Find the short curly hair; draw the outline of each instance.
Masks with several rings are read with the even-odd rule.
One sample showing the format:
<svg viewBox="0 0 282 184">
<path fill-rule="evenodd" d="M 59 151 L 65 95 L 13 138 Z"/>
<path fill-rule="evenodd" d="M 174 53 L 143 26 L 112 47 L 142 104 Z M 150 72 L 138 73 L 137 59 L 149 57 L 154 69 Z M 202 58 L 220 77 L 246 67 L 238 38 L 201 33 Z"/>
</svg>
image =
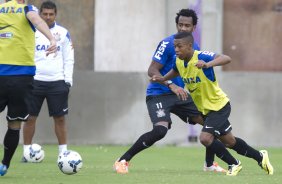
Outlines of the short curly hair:
<svg viewBox="0 0 282 184">
<path fill-rule="evenodd" d="M 194 27 L 196 24 L 197 26 L 198 19 L 197 15 L 195 11 L 191 9 L 181 9 L 177 14 L 176 18 L 175 19 L 176 24 L 178 24 L 179 18 L 180 16 L 191 17 L 192 17 Z"/>
</svg>

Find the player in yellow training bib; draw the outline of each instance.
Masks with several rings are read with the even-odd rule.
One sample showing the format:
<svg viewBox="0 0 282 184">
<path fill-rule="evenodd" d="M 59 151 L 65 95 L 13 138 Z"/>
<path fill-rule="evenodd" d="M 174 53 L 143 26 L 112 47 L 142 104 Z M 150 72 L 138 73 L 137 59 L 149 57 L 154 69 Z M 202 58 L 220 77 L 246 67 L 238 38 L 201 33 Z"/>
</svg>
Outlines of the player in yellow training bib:
<svg viewBox="0 0 282 184">
<path fill-rule="evenodd" d="M 250 146 L 243 140 L 235 136 L 231 133 L 232 127 L 228 119 L 231 111 L 231 106 L 227 96 L 219 86 L 215 74 L 213 67 L 227 64 L 231 62 L 231 57 L 224 55 L 218 55 L 212 52 L 204 51 L 195 51 L 193 48 L 194 39 L 192 34 L 183 32 L 175 35 L 174 45 L 177 58 L 174 67 L 164 77 L 156 76 L 152 77 L 151 81 L 159 82 L 163 84 L 168 80 L 177 76 L 180 76 L 185 84 L 185 88 L 189 91 L 191 96 L 199 111 L 203 114 L 205 121 L 200 137 L 201 143 L 206 147 L 214 151 L 218 157 L 228 164 L 228 171 L 226 174 L 230 176 L 235 176 L 241 171 L 242 167 L 241 162 L 233 157 L 226 148 L 215 144 L 215 138 L 219 138 L 226 146 L 234 150 L 241 155 L 252 158 L 257 161 L 260 167 L 266 171 L 268 175 L 273 175 L 274 170 L 269 160 L 267 151 L 265 150 L 258 151 Z M 179 97 L 185 101 L 188 97 L 188 93 L 182 88 L 176 87 L 171 89 Z"/>
</svg>

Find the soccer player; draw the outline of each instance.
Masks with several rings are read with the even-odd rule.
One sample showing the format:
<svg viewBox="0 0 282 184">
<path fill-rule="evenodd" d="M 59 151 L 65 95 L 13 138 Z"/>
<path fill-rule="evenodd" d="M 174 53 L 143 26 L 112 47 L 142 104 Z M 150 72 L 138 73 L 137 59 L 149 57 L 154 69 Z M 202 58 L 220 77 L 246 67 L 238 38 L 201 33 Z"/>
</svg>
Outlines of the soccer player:
<svg viewBox="0 0 282 184">
<path fill-rule="evenodd" d="M 48 55 L 56 52 L 56 41 L 53 37 L 46 23 L 39 16 L 35 7 L 31 5 L 26 5 L 24 0 L 14 0 L 10 1 L 6 1 L 0 5 L 0 74 L 0 113 L 7 107 L 7 114 L 6 118 L 8 122 L 8 128 L 4 138 L 4 155 L 1 163 L 0 164 L 0 175 L 2 176 L 6 174 L 15 151 L 19 142 L 19 134 L 21 126 L 21 122 L 27 120 L 28 114 L 26 99 L 26 95 L 30 92 L 31 86 L 35 72 L 34 55 L 34 49 L 35 45 L 34 40 L 34 35 L 35 27 L 48 38 L 50 46 L 44 50 L 44 54 Z"/>
<path fill-rule="evenodd" d="M 158 75 L 153 76 L 151 80 L 164 83 L 168 80 L 177 76 L 181 76 L 185 84 L 185 88 L 189 91 L 192 98 L 198 109 L 204 116 L 204 125 L 200 135 L 200 142 L 206 147 L 214 151 L 218 157 L 228 164 L 228 171 L 226 174 L 230 176 L 235 176 L 241 171 L 242 167 L 241 162 L 233 157 L 226 148 L 218 146 L 215 142 L 217 137 L 228 147 L 234 150 L 239 154 L 256 160 L 259 166 L 265 170 L 269 175 L 273 175 L 274 170 L 269 160 L 268 153 L 266 150 L 259 151 L 253 148 L 240 138 L 234 136 L 231 131 L 232 127 L 228 119 L 231 111 L 230 99 L 227 96 L 219 86 L 214 71 L 213 67 L 227 64 L 231 62 L 231 57 L 224 55 L 219 55 L 212 52 L 204 51 L 198 51 L 193 49 L 194 40 L 192 34 L 182 32 L 175 35 L 174 44 L 177 58 L 173 69 L 167 73 L 163 78 Z M 188 94 L 184 90 L 180 90 L 179 88 L 171 88 L 180 98 L 184 100 L 188 98 Z"/>
<path fill-rule="evenodd" d="M 44 100 L 46 99 L 47 101 L 49 111 L 49 115 L 53 117 L 54 121 L 55 133 L 57 137 L 59 153 L 63 151 L 67 150 L 67 144 L 66 121 L 65 116 L 68 112 L 68 94 L 73 82 L 74 51 L 68 30 L 56 23 L 57 8 L 55 3 L 51 1 L 44 1 L 40 8 L 40 16 L 48 25 L 51 32 L 57 41 L 57 48 L 58 52 L 56 57 L 45 57 L 44 53 L 44 49 L 48 47 L 48 41 L 42 33 L 36 31 L 35 37 L 36 41 L 35 52 L 36 73 L 34 77 L 33 89 L 29 101 L 29 113 L 30 115 L 23 127 L 24 151 L 30 147 L 35 131 L 36 121 L 42 106 Z M 23 158 L 23 162 L 27 161 Z"/>
<path fill-rule="evenodd" d="M 171 120 L 170 113 L 174 113 L 176 115 L 186 123 L 197 124 L 195 123 L 203 124 L 203 120 L 200 113 L 197 109 L 190 97 L 187 101 L 182 101 L 171 91 L 172 83 L 178 84 L 180 86 L 184 86 L 184 85 L 180 77 L 176 77 L 167 83 L 166 86 L 156 83 L 150 83 L 147 88 L 147 93 L 146 102 L 150 117 L 153 124 L 153 130 L 142 135 L 140 137 L 126 153 L 125 153 L 115 162 L 114 167 L 117 173 L 123 174 L 128 172 L 128 163 L 136 154 L 149 147 L 164 137 L 171 126 L 172 121 Z M 175 34 L 173 34 L 160 42 L 153 56 L 151 64 L 148 70 L 148 74 L 151 78 L 154 75 L 164 75 L 173 67 L 175 52 L 173 42 Z M 177 31 L 180 32 L 187 32 L 192 33 L 195 29 L 197 24 L 198 18 L 194 10 L 190 9 L 182 9 L 177 14 L 175 19 Z M 214 154 L 211 150 L 207 149 L 206 154 L 206 162 L 204 165 L 204 171 L 209 171 L 224 172 L 226 171 L 216 163 L 214 163 Z M 199 50 L 199 47 L 196 43 L 192 45 L 194 49 Z M 222 144 L 224 146 L 221 142 L 217 141 L 218 144 Z"/>
</svg>

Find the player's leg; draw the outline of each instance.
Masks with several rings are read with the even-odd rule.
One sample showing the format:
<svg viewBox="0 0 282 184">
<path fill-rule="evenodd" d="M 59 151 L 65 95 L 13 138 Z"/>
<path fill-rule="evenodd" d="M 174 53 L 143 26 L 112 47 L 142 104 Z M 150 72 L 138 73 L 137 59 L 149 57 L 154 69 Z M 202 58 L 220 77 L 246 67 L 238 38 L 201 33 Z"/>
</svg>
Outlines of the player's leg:
<svg viewBox="0 0 282 184">
<path fill-rule="evenodd" d="M 228 134 L 221 137 L 222 143 L 223 141 L 226 145 L 228 147 L 232 149 L 242 156 L 246 156 L 247 157 L 252 158 L 257 161 L 258 165 L 262 167 L 267 173 L 267 174 L 272 175 L 274 171 L 274 170 L 269 160 L 267 151 L 265 150 L 263 150 L 259 151 L 248 145 L 243 139 L 236 137 L 235 138 L 231 132 L 228 133 Z"/>
<path fill-rule="evenodd" d="M 114 166 L 114 170 L 118 173 L 119 173 L 123 174 L 128 172 L 128 162 L 137 154 L 145 149 L 149 148 L 151 146 L 156 142 L 163 138 L 166 134 L 170 126 L 171 119 L 170 118 L 170 111 L 171 107 L 174 103 L 174 101 L 171 97 L 170 95 L 160 95 L 156 96 L 151 96 L 146 98 L 146 101 L 148 110 L 151 120 L 154 123 L 153 128 L 151 131 L 147 132 L 140 136 L 134 144 L 115 162 Z"/>
<path fill-rule="evenodd" d="M 59 147 L 59 153 L 60 153 L 67 150 L 67 134 L 66 125 L 65 116 L 55 116 L 53 117 L 54 119 L 55 133 L 58 141 Z"/>
<path fill-rule="evenodd" d="M 230 105 L 228 102 L 228 104 L 218 111 L 212 111 L 208 113 L 205 117 L 205 120 L 203 128 L 201 133 L 200 138 L 201 143 L 207 147 L 207 148 L 212 150 L 217 156 L 217 157 L 221 158 L 224 162 L 228 164 L 229 169 L 227 173 L 227 175 L 237 175 L 238 173 L 242 168 L 240 161 L 236 160 L 230 153 L 226 148 L 220 141 L 216 141 L 215 137 L 222 137 L 223 135 L 227 135 L 232 129 L 232 128 L 228 120 L 228 118 L 230 114 L 231 108 L 230 110 Z"/>
<path fill-rule="evenodd" d="M 200 124 L 198 125 L 202 125 L 205 123 L 201 114 L 197 109 L 191 97 L 187 100 L 185 101 L 179 100 L 177 97 L 176 102 L 177 100 L 177 105 L 170 111 L 176 115 L 185 122 L 190 124 L 191 125 Z M 206 150 L 205 161 L 203 169 L 204 171 L 227 172 L 215 162 L 214 161 L 215 154 L 211 149 L 207 147 Z M 218 144 L 222 144 L 220 141 L 216 140 L 214 141 L 218 141 Z"/>
<path fill-rule="evenodd" d="M 49 111 L 49 115 L 53 117 L 54 121 L 54 129 L 58 142 L 58 147 L 59 153 L 60 153 L 67 150 L 67 139 L 66 120 L 65 115 L 69 114 L 68 113 L 68 102 L 69 88 L 64 81 L 55 81 L 50 83 L 50 86 L 48 91 L 47 98 L 46 98 Z"/>
<path fill-rule="evenodd" d="M 27 120 L 23 125 L 23 152 L 25 152 L 28 150 L 32 143 L 33 138 L 35 134 L 36 125 L 36 121 L 41 109 L 44 100 L 46 96 L 46 91 L 48 90 L 48 86 L 46 86 L 43 82 L 34 80 L 33 83 L 33 87 L 31 91 L 27 96 L 27 100 L 29 116 Z M 27 161 L 23 156 L 21 162 L 27 162 Z"/>
<path fill-rule="evenodd" d="M 31 85 L 33 78 L 32 76 L 14 76 L 10 77 L 6 77 L 5 81 L 0 81 L 0 83 L 4 83 L 9 84 L 5 88 L 1 88 L 0 101 L 1 101 L 0 106 L 1 113 L 4 109 L 3 107 L 7 106 L 7 110 L 8 110 L 7 114 L 8 128 L 4 138 L 4 154 L 0 168 L 0 174 L 1 176 L 5 175 L 10 165 L 11 160 L 15 152 L 19 142 L 20 134 L 21 122 L 26 120 L 28 116 L 28 113 L 26 101 L 26 94 L 30 93 Z"/>
<path fill-rule="evenodd" d="M 24 123 L 23 128 L 23 137 L 24 149 L 28 149 L 28 147 L 32 144 L 32 140 L 35 133 L 35 127 L 37 116 L 29 116 L 27 122 Z"/>
</svg>

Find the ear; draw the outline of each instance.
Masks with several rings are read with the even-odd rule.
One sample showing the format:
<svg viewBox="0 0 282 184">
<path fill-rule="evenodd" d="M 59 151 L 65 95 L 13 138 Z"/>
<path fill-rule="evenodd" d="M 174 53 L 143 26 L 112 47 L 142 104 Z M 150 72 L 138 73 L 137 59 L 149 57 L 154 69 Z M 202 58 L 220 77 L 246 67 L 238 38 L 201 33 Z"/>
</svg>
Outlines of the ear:
<svg viewBox="0 0 282 184">
<path fill-rule="evenodd" d="M 192 31 L 193 33 L 196 29 L 196 25 L 193 26 L 193 31 Z"/>
</svg>

